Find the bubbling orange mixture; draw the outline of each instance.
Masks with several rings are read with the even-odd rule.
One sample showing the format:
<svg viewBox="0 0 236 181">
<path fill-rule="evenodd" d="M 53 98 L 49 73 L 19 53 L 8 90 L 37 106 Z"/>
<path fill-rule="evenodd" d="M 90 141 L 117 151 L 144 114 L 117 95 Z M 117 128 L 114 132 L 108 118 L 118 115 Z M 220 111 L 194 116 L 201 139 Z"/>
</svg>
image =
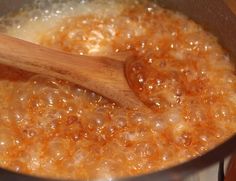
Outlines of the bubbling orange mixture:
<svg viewBox="0 0 236 181">
<path fill-rule="evenodd" d="M 63 12 L 63 8 L 55 11 L 57 19 L 56 24 L 38 34 L 36 38 L 30 40 L 45 46 L 79 54 L 112 56 L 129 54 L 133 55 L 126 70 L 129 83 L 136 93 L 154 112 L 145 112 L 141 110 L 130 110 L 120 107 L 101 96 L 68 82 L 26 72 L 7 67 L 1 66 L 0 71 L 0 162 L 1 167 L 28 174 L 56 178 L 83 179 L 96 179 L 100 178 L 109 179 L 120 177 L 137 175 L 163 169 L 180 163 L 200 155 L 217 145 L 235 133 L 236 129 L 236 77 L 228 56 L 217 42 L 216 38 L 205 31 L 198 25 L 179 13 L 166 10 L 151 2 L 145 1 L 108 1 L 81 1 L 81 7 L 89 9 L 82 14 L 67 16 L 59 16 Z M 7 33 L 24 39 L 31 34 L 25 24 L 10 27 Z M 29 19 L 31 24 L 47 22 L 49 18 L 36 17 Z M 96 13 L 97 9 L 101 9 L 101 13 Z M 70 11 L 75 11 L 71 5 Z M 49 13 L 46 8 L 45 13 Z"/>
</svg>

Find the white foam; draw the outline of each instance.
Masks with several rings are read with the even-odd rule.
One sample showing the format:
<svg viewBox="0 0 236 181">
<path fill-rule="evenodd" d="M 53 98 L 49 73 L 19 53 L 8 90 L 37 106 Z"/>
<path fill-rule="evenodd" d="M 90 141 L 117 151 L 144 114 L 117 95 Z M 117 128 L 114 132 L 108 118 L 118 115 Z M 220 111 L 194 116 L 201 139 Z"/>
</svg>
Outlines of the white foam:
<svg viewBox="0 0 236 181">
<path fill-rule="evenodd" d="M 28 12 L 28 7 L 20 13 L 15 16 L 4 17 L 0 19 L 0 27 L 5 27 L 6 33 L 12 36 L 33 42 L 38 43 L 40 36 L 46 32 L 51 28 L 56 26 L 63 18 L 69 17 L 85 15 L 91 14 L 103 17 L 108 17 L 111 15 L 117 15 L 121 12 L 124 7 L 119 1 L 110 1 L 100 0 L 96 1 L 80 0 L 80 2 L 73 0 L 70 1 L 62 2 L 51 4 L 49 9 L 47 6 L 47 1 L 35 1 L 35 8 L 29 11 Z M 51 0 L 49 0 L 49 2 L 54 2 Z"/>
</svg>

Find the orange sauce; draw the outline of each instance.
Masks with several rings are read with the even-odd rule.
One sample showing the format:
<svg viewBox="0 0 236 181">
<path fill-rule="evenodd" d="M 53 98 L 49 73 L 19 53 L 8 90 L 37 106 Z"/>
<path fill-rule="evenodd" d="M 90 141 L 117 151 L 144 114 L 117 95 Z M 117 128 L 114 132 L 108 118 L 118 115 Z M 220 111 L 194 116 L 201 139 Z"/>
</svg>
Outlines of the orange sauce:
<svg viewBox="0 0 236 181">
<path fill-rule="evenodd" d="M 107 56 L 111 55 L 131 53 L 133 56 L 126 70 L 129 83 L 135 92 L 155 112 L 144 112 L 140 110 L 130 110 L 120 107 L 101 96 L 68 82 L 25 72 L 2 66 L 0 68 L 0 122 L 0 166 L 19 172 L 46 177 L 77 179 L 112 178 L 137 175 L 163 169 L 180 163 L 195 157 L 214 147 L 235 133 L 236 129 L 235 117 L 236 113 L 236 79 L 233 68 L 227 55 L 218 43 L 215 37 L 206 32 L 199 26 L 181 14 L 166 10 L 153 3 L 135 1 L 132 5 L 124 3 L 122 11 L 117 15 L 106 17 L 99 14 L 90 13 L 85 15 L 65 17 L 55 26 L 40 35 L 39 44 L 72 53 Z"/>
</svg>

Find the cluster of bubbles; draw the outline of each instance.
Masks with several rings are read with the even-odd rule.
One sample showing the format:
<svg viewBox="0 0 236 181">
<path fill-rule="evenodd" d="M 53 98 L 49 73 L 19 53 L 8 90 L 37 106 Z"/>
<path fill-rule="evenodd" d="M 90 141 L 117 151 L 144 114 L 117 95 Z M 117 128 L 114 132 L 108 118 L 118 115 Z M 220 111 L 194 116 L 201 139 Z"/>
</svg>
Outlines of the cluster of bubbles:
<svg viewBox="0 0 236 181">
<path fill-rule="evenodd" d="M 163 169 L 199 155 L 216 145 L 234 133 L 236 129 L 235 116 L 236 105 L 235 78 L 233 66 L 229 63 L 229 59 L 217 42 L 215 38 L 207 33 L 200 27 L 180 14 L 166 10 L 151 2 L 131 1 L 99 1 L 58 1 L 49 8 L 48 1 L 36 1 L 38 7 L 31 11 L 23 11 L 15 18 L 6 17 L 2 19 L 0 24 L 8 22 L 5 30 L 8 34 L 53 48 L 80 54 L 113 56 L 131 54 L 136 56 L 130 64 L 129 82 L 139 97 L 154 110 L 149 112 L 138 110 L 130 110 L 119 107 L 114 103 L 95 93 L 68 82 L 26 72 L 0 65 L 0 154 L 0 166 L 20 172 L 49 177 L 72 179 L 83 179 L 104 178 L 110 180 L 115 177 L 135 175 Z"/>
</svg>

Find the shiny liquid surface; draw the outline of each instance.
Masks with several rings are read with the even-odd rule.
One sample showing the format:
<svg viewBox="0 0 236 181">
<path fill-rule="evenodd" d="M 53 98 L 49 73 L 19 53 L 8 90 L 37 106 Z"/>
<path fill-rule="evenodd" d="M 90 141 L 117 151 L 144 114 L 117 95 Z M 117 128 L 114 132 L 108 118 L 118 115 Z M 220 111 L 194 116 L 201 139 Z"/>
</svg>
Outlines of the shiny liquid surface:
<svg viewBox="0 0 236 181">
<path fill-rule="evenodd" d="M 0 65 L 0 165 L 5 168 L 24 173 L 53 178 L 87 179 L 104 178 L 108 180 L 118 177 L 130 176 L 160 170 L 198 156 L 222 142 L 236 132 L 236 124 L 235 120 L 236 112 L 236 81 L 235 70 L 228 57 L 214 37 L 183 15 L 163 9 L 151 2 L 131 1 L 124 2 L 118 1 L 80 1 L 56 4 L 41 11 L 36 9 L 29 12 L 21 12 L 14 18 L 4 17 L 0 24 L 6 23 L 11 24 L 4 29 L 7 34 L 31 41 L 49 47 L 79 54 L 112 56 L 133 55 L 127 67 L 127 78 L 135 93 L 155 112 L 145 112 L 141 109 L 136 111 L 125 109 L 94 93 L 68 82 L 26 72 Z"/>
</svg>

